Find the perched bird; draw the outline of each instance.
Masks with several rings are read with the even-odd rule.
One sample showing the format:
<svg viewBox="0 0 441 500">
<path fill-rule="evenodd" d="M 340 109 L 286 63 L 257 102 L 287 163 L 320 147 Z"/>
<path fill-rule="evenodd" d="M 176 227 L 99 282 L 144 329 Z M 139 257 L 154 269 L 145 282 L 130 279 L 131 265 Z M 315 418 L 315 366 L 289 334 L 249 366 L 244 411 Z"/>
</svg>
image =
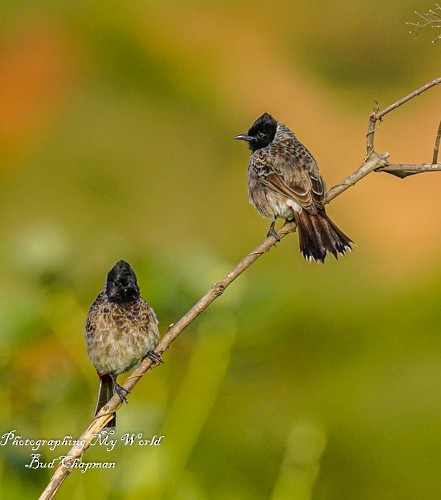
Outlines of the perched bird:
<svg viewBox="0 0 441 500">
<path fill-rule="evenodd" d="M 338 254 L 343 255 L 351 248 L 352 241 L 330 220 L 325 211 L 324 203 L 325 187 L 315 160 L 308 150 L 303 146 L 286 126 L 278 122 L 269 113 L 265 113 L 255 121 L 247 134 L 240 134 L 234 139 L 247 141 L 251 154 L 248 170 L 248 183 L 249 201 L 261 215 L 273 219 L 268 234 L 280 240 L 274 228 L 276 218 L 295 219 L 299 235 L 300 250 L 305 259 L 323 262 L 328 252 L 338 258 Z"/>
<path fill-rule="evenodd" d="M 121 260 L 110 270 L 103 290 L 94 301 L 88 313 L 84 336 L 87 344 L 87 352 L 90 359 L 97 371 L 100 378 L 100 387 L 95 415 L 111 398 L 115 390 L 123 402 L 127 402 L 128 391 L 117 383 L 117 375 L 136 367 L 146 355 L 155 362 L 162 362 L 161 357 L 153 352 L 159 341 L 158 319 L 154 311 L 147 302 L 141 297 L 135 273 L 127 262 Z M 116 427 L 116 415 L 107 425 L 107 427 Z"/>
</svg>

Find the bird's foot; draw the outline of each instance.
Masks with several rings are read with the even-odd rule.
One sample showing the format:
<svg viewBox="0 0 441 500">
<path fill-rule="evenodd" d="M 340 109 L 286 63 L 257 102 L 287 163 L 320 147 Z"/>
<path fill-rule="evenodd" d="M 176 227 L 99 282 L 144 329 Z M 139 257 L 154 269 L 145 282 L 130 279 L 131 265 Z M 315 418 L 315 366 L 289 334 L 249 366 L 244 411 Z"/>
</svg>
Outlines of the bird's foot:
<svg viewBox="0 0 441 500">
<path fill-rule="evenodd" d="M 280 242 L 281 240 L 280 236 L 279 236 L 275 230 L 274 225 L 275 227 L 275 221 L 273 221 L 272 224 L 271 224 L 267 234 L 267 238 L 271 236 L 275 238 L 277 242 Z"/>
<path fill-rule="evenodd" d="M 154 353 L 156 352 L 150 351 L 145 355 L 150 359 L 150 360 L 156 364 L 164 364 L 164 362 L 162 359 L 161 355 Z"/>
<path fill-rule="evenodd" d="M 120 398 L 122 402 L 128 403 L 127 395 L 130 394 L 130 391 L 120 385 L 115 381 L 113 381 L 113 386 L 114 390 L 116 393 Z"/>
</svg>

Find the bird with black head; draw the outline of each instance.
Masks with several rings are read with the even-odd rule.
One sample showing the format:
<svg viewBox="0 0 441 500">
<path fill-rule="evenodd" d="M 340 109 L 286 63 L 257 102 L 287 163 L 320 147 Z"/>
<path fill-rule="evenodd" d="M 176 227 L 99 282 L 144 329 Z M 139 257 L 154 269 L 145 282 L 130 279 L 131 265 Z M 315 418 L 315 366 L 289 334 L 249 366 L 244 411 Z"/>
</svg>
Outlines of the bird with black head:
<svg viewBox="0 0 441 500">
<path fill-rule="evenodd" d="M 248 169 L 248 185 L 249 201 L 261 215 L 272 219 L 268 235 L 280 240 L 274 226 L 277 219 L 295 220 L 299 236 L 300 250 L 305 260 L 323 262 L 329 252 L 336 258 L 351 250 L 353 242 L 334 224 L 325 212 L 325 186 L 316 161 L 309 151 L 297 139 L 291 130 L 265 112 L 255 122 L 247 133 L 238 135 L 234 139 L 247 141 L 251 153 Z"/>
<path fill-rule="evenodd" d="M 121 259 L 108 273 L 104 289 L 96 298 L 89 310 L 84 334 L 87 346 L 87 353 L 100 378 L 100 387 L 95 415 L 109 401 L 115 392 L 121 400 L 127 402 L 128 391 L 117 383 L 117 376 L 122 373 L 135 368 L 146 356 L 158 363 L 162 363 L 162 357 L 154 352 L 159 340 L 158 320 L 154 311 L 147 301 L 141 297 L 136 275 L 128 263 Z M 116 427 L 116 415 L 107 425 L 107 427 Z"/>
</svg>

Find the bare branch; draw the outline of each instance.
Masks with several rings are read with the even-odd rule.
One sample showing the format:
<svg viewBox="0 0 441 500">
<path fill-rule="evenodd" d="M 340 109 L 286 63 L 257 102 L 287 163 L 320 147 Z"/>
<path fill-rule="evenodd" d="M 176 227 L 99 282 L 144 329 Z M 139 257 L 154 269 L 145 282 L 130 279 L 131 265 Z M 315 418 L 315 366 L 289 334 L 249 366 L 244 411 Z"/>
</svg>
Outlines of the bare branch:
<svg viewBox="0 0 441 500">
<path fill-rule="evenodd" d="M 388 164 L 377 169 L 376 168 L 376 172 L 383 172 L 391 174 L 396 176 L 400 178 L 404 178 L 409 176 L 418 174 L 422 173 L 433 172 L 441 171 L 441 163 L 433 163 L 431 164 Z"/>
<path fill-rule="evenodd" d="M 441 83 L 441 77 L 439 77 L 412 92 L 381 111 L 377 102 L 372 112 L 369 117 L 368 130 L 366 137 L 366 146 L 368 157 L 374 150 L 374 135 L 383 117 L 392 111 L 431 88 Z"/>
<path fill-rule="evenodd" d="M 369 159 L 362 164 L 359 169 L 358 169 L 338 184 L 330 189 L 326 194 L 325 200 L 327 204 L 336 197 L 354 185 L 370 173 L 386 165 L 389 154 L 385 153 L 379 155 L 374 152 L 372 152 Z"/>
<path fill-rule="evenodd" d="M 381 112 L 377 103 L 369 118 L 369 125 L 366 137 L 366 143 L 368 154 L 362 165 L 358 169 L 327 192 L 324 200 L 328 203 L 372 172 L 386 172 L 400 177 L 404 177 L 419 173 L 441 170 L 441 164 L 421 164 L 417 165 L 395 164 L 388 164 L 389 153 L 377 154 L 374 150 L 374 135 L 383 116 L 430 88 L 441 83 L 441 78 L 437 78 L 398 101 Z M 155 351 L 158 354 L 163 354 L 171 344 L 216 298 L 220 297 L 229 285 L 259 258 L 270 250 L 277 242 L 273 236 L 267 238 L 236 265 L 225 277 L 213 284 L 207 292 L 179 321 L 170 327 L 159 343 Z M 75 461 L 80 459 L 88 448 L 95 437 L 111 419 L 113 414 L 122 406 L 119 396 L 115 395 L 111 399 L 92 420 L 88 427 L 79 439 L 78 444 L 71 448 L 65 460 L 59 464 L 46 488 L 40 497 L 40 500 L 48 500 L 53 498 L 63 482 L 73 470 Z M 140 365 L 125 381 L 123 387 L 130 392 L 141 378 L 153 368 L 152 360 L 145 358 Z M 296 230 L 296 222 L 290 221 L 284 224 L 278 232 L 279 237 L 283 238 L 288 234 Z M 441 134 L 441 123 L 437 134 L 436 152 L 439 145 L 439 138 Z"/>
<path fill-rule="evenodd" d="M 56 493 L 63 482 L 72 471 L 75 460 L 79 460 L 85 451 L 90 445 L 93 438 L 101 431 L 108 421 L 112 420 L 112 414 L 110 413 L 102 417 L 92 420 L 89 426 L 79 439 L 77 444 L 71 449 L 67 455 L 70 459 L 65 459 L 59 465 L 55 471 L 48 485 L 40 497 L 40 500 L 54 499 Z M 117 407 L 121 405 L 121 401 L 119 399 L 119 404 L 116 405 Z M 115 400 L 117 398 L 113 397 L 111 401 Z M 80 443 L 84 442 L 84 446 Z"/>
<path fill-rule="evenodd" d="M 378 120 L 377 116 L 380 111 L 379 103 L 375 100 L 375 106 L 372 112 L 369 117 L 368 130 L 366 137 L 366 145 L 368 157 L 374 150 L 374 134 L 378 127 L 376 125 Z"/>
<path fill-rule="evenodd" d="M 424 85 L 386 108 L 382 111 L 377 114 L 376 119 L 380 120 L 387 114 L 415 97 L 419 96 L 419 95 L 433 87 L 441 83 L 441 77 L 439 77 Z"/>
<path fill-rule="evenodd" d="M 438 159 L 438 155 L 440 142 L 441 134 L 441 120 L 438 129 L 437 136 L 436 136 L 434 149 L 432 163 L 437 163 Z"/>
<path fill-rule="evenodd" d="M 415 33 L 416 38 L 421 30 L 429 26 L 432 28 L 439 29 L 441 26 L 439 23 L 441 22 L 441 6 L 437 3 L 435 8 L 437 12 L 431 9 L 426 13 L 421 14 L 415 10 L 415 14 L 420 17 L 422 21 L 414 23 L 412 22 L 406 22 L 407 25 L 412 26 L 410 33 Z M 434 43 L 441 38 L 441 34 L 432 41 Z"/>
</svg>

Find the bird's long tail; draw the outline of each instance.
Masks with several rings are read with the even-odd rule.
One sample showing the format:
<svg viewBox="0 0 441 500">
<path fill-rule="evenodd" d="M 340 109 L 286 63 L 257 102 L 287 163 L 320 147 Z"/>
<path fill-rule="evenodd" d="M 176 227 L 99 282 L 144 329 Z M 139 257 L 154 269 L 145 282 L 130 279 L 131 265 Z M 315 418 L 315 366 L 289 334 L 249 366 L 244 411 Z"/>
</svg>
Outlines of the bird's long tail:
<svg viewBox="0 0 441 500">
<path fill-rule="evenodd" d="M 95 415 L 99 412 L 102 407 L 112 398 L 114 392 L 113 389 L 113 383 L 112 378 L 108 375 L 100 375 L 100 385 L 99 390 L 96 410 Z M 114 428 L 116 425 L 116 415 L 106 424 L 106 428 Z"/>
<path fill-rule="evenodd" d="M 351 249 L 352 240 L 345 235 L 329 218 L 324 211 L 322 213 L 312 214 L 303 209 L 301 213 L 295 213 L 299 238 L 300 250 L 304 258 L 309 261 L 313 260 L 318 261 L 323 263 L 328 252 L 332 254 L 337 260 L 339 254 L 344 255 L 347 251 Z"/>
</svg>

